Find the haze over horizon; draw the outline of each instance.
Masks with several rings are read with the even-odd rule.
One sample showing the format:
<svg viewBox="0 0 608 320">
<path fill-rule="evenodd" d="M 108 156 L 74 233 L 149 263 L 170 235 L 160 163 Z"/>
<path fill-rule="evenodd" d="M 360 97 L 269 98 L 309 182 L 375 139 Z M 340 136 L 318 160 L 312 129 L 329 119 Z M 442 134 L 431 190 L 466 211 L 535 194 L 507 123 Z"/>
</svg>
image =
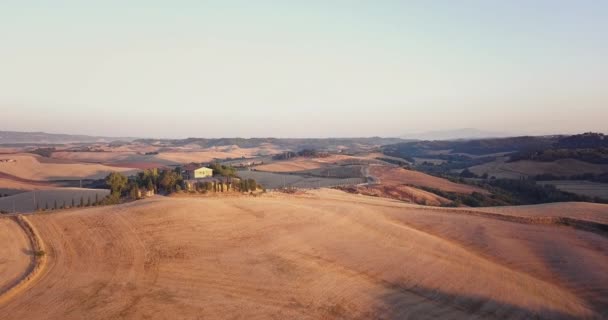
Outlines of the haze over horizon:
<svg viewBox="0 0 608 320">
<path fill-rule="evenodd" d="M 402 136 L 407 133 L 473 128 L 485 131 L 524 134 L 607 132 L 608 66 L 604 59 L 608 54 L 608 3 L 593 1 L 568 1 L 509 2 L 467 1 L 463 3 L 381 1 L 372 3 L 356 3 L 348 1 L 292 3 L 175 1 L 169 6 L 157 1 L 133 1 L 127 5 L 117 0 L 94 4 L 72 1 L 56 1 L 33 6 L 17 1 L 3 1 L 0 5 L 0 129 L 5 130 L 113 136 L 180 138 L 189 137 L 321 137 Z"/>
</svg>

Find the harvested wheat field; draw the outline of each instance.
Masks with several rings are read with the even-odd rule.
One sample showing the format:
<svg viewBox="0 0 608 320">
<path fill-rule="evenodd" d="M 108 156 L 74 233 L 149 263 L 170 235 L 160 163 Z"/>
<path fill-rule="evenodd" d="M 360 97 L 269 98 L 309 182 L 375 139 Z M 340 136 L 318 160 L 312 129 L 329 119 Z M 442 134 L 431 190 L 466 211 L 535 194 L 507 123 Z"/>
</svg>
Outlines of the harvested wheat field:
<svg viewBox="0 0 608 320">
<path fill-rule="evenodd" d="M 293 160 L 279 161 L 267 164 L 259 165 L 254 168 L 259 171 L 276 172 L 295 172 L 308 170 L 321 168 L 325 164 L 308 158 L 298 158 Z"/>
<path fill-rule="evenodd" d="M 0 217 L 0 298 L 10 288 L 14 286 L 29 271 L 31 260 L 31 246 L 28 238 L 22 228 L 12 218 L 6 217 Z"/>
<path fill-rule="evenodd" d="M 29 216 L 29 220 L 38 231 L 48 253 L 45 265 L 36 280 L 24 287 L 11 299 L 0 304 L 0 319 L 392 319 L 415 318 L 483 319 L 490 318 L 513 319 L 543 318 L 547 319 L 602 318 L 608 310 L 608 240 L 605 234 L 556 225 L 538 225 L 512 222 L 450 210 L 418 207 L 391 200 L 347 194 L 339 191 L 322 189 L 302 195 L 269 194 L 259 197 L 187 198 L 155 198 L 113 207 L 102 207 Z"/>
<path fill-rule="evenodd" d="M 159 159 L 158 159 L 156 155 L 146 155 L 133 152 L 54 152 L 52 156 L 53 159 L 59 159 L 82 162 L 97 163 L 102 164 L 107 166 L 127 168 L 144 169 L 157 168 L 178 163 L 172 161 Z"/>
<path fill-rule="evenodd" d="M 54 159 L 59 159 L 82 162 L 110 163 L 120 162 L 127 161 L 132 161 L 133 158 L 137 158 L 138 156 L 142 157 L 144 156 L 137 154 L 139 153 L 129 151 L 125 152 L 94 152 L 90 151 L 84 152 L 57 151 L 53 152 L 51 157 Z"/>
<path fill-rule="evenodd" d="M 455 183 L 448 180 L 423 173 L 418 171 L 408 170 L 402 168 L 387 166 L 382 166 L 372 165 L 369 169 L 369 174 L 379 179 L 380 183 L 384 185 L 395 185 L 404 184 L 422 187 L 427 187 L 437 189 L 446 192 L 451 192 L 469 194 L 473 192 L 488 193 L 486 190 L 473 186 Z"/>
<path fill-rule="evenodd" d="M 260 155 L 267 155 L 277 153 L 280 151 L 271 146 L 268 146 L 256 148 L 241 148 L 237 146 L 223 146 L 221 147 L 214 147 L 205 149 L 198 151 L 183 151 L 183 150 L 171 152 L 162 152 L 155 156 L 156 159 L 174 162 L 179 164 L 209 162 L 219 159 L 238 158 L 246 157 L 245 158 L 254 157 Z"/>
<path fill-rule="evenodd" d="M 135 172 L 135 170 L 127 168 L 112 167 L 98 164 L 87 163 L 61 162 L 66 160 L 44 158 L 36 155 L 28 154 L 21 154 L 17 155 L 11 155 L 11 159 L 17 160 L 15 162 L 7 163 L 0 163 L 0 174 L 4 174 L 23 179 L 38 181 L 61 180 L 84 179 L 98 179 L 103 178 L 111 172 L 116 171 L 122 172 L 127 174 Z"/>
<path fill-rule="evenodd" d="M 394 184 L 394 185 L 373 184 L 369 185 L 355 185 L 342 187 L 339 189 L 352 193 L 394 199 L 410 203 L 421 204 L 432 206 L 439 206 L 449 204 L 453 201 L 437 195 L 411 186 Z"/>
</svg>

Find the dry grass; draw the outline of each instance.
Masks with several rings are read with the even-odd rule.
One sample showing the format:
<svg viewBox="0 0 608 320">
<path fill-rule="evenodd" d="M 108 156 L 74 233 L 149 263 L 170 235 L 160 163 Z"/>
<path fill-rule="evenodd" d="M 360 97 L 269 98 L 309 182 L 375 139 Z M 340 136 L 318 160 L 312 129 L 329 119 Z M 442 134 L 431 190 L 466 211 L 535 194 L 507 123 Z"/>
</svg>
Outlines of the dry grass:
<svg viewBox="0 0 608 320">
<path fill-rule="evenodd" d="M 279 161 L 267 164 L 256 166 L 255 169 L 259 171 L 276 172 L 296 172 L 300 171 L 316 169 L 320 168 L 326 164 L 310 158 L 296 158 L 292 160 Z"/>
<path fill-rule="evenodd" d="M 451 200 L 441 197 L 433 193 L 429 192 L 413 187 L 405 185 L 385 185 L 382 184 L 378 185 L 350 186 L 339 188 L 338 189 L 351 193 L 394 199 L 411 203 L 428 205 L 429 206 L 439 206 L 451 203 Z"/>
<path fill-rule="evenodd" d="M 608 239 L 601 235 L 559 226 L 514 223 L 481 216 L 464 215 L 452 210 L 421 208 L 386 199 L 353 195 L 331 190 L 321 190 L 302 195 L 270 194 L 262 197 L 208 198 L 156 198 L 124 205 L 31 216 L 30 220 L 45 242 L 48 261 L 38 280 L 0 308 L 0 319 L 270 319 L 311 319 L 492 318 L 518 319 L 539 317 L 548 319 L 598 317 L 608 308 L 608 276 L 600 266 L 608 265 Z"/>
<path fill-rule="evenodd" d="M 114 171 L 125 172 L 131 172 L 134 170 L 126 168 L 113 167 L 97 164 L 67 162 L 63 163 L 59 160 L 44 158 L 35 155 L 27 154 L 21 154 L 17 155 L 11 155 L 11 159 L 18 160 L 12 163 L 0 163 L 0 173 L 2 173 L 23 179 L 39 181 L 60 180 L 81 179 L 90 178 L 97 179 L 105 177 L 109 173 Z"/>
<path fill-rule="evenodd" d="M 71 152 L 59 151 L 53 153 L 51 158 L 68 160 L 80 162 L 90 162 L 107 163 L 111 163 L 127 161 L 131 161 L 139 155 L 135 152 L 128 151 L 126 152 Z"/>
<path fill-rule="evenodd" d="M 30 251 L 32 249 L 28 238 L 19 225 L 12 219 L 0 217 L 0 295 L 16 284 L 24 275 L 28 270 L 32 259 Z"/>
</svg>

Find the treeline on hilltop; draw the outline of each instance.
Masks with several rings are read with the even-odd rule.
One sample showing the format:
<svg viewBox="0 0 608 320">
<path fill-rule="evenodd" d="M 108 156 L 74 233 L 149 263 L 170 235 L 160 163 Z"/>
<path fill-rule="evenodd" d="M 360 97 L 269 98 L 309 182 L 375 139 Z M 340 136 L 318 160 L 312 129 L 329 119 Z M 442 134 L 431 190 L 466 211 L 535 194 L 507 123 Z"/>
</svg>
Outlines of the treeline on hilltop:
<svg viewBox="0 0 608 320">
<path fill-rule="evenodd" d="M 383 146 L 382 150 L 386 155 L 404 158 L 405 157 L 423 157 L 441 159 L 442 154 L 438 153 L 444 150 L 444 157 L 448 153 L 452 155 L 458 153 L 476 155 L 484 155 L 497 153 L 512 152 L 523 150 L 537 150 L 552 146 L 557 141 L 557 137 L 547 137 L 524 136 L 520 137 L 498 138 L 487 139 L 444 141 L 421 141 L 405 142 Z"/>
<path fill-rule="evenodd" d="M 515 160 L 534 156 L 541 161 L 547 159 L 567 157 L 587 157 L 592 160 L 598 158 L 592 150 L 601 150 L 599 158 L 604 158 L 608 144 L 608 137 L 601 133 L 594 133 L 590 132 L 571 136 L 530 136 L 486 139 L 447 141 L 421 141 L 405 142 L 383 146 L 382 150 L 385 154 L 402 158 L 413 157 L 424 157 L 436 159 L 452 160 L 448 157 L 458 154 L 485 155 L 497 153 L 511 153 Z"/>
<path fill-rule="evenodd" d="M 600 164 L 608 164 L 608 147 L 598 147 L 600 148 L 588 149 L 550 149 L 535 151 L 519 152 L 510 156 L 510 162 L 522 160 L 529 160 L 546 162 L 550 162 L 562 159 L 574 159 L 586 162 Z"/>
<path fill-rule="evenodd" d="M 595 164 L 608 164 L 608 137 L 601 133 L 585 133 L 569 136 L 524 137 L 485 139 L 466 141 L 421 141 L 402 143 L 382 147 L 383 153 L 389 156 L 401 158 L 414 164 L 414 157 L 443 160 L 443 163 L 422 162 L 412 165 L 418 170 L 435 175 L 450 176 L 458 176 L 466 178 L 489 178 L 484 176 L 478 177 L 466 169 L 473 166 L 495 161 L 498 157 L 491 153 L 506 153 L 509 162 L 524 160 L 550 162 L 562 159 L 572 159 Z M 574 177 L 550 176 L 551 180 L 564 179 L 579 179 L 584 174 L 584 180 L 606 182 L 606 177 L 601 174 L 595 174 L 582 173 Z M 410 166 L 394 161 L 390 162 L 409 168 Z M 545 180 L 549 177 L 534 177 L 540 180 Z M 461 170 L 461 174 L 454 173 Z"/>
<path fill-rule="evenodd" d="M 608 138 L 604 134 L 600 133 L 587 132 L 582 134 L 574 135 L 560 138 L 558 142 L 554 146 L 555 148 L 572 149 L 604 148 L 608 148 Z"/>
<path fill-rule="evenodd" d="M 564 137 L 560 137 L 552 146 L 546 148 L 531 150 L 521 150 L 511 155 L 509 161 L 529 160 L 538 161 L 549 162 L 562 159 L 574 159 L 586 162 L 600 164 L 608 164 L 608 137 L 601 133 L 590 133 L 586 133 Z"/>
<path fill-rule="evenodd" d="M 320 151 L 315 149 L 304 149 L 298 152 L 288 151 L 273 156 L 274 161 L 275 160 L 285 160 L 297 157 L 306 157 L 313 158 L 328 157 L 329 153 L 324 151 Z"/>
</svg>

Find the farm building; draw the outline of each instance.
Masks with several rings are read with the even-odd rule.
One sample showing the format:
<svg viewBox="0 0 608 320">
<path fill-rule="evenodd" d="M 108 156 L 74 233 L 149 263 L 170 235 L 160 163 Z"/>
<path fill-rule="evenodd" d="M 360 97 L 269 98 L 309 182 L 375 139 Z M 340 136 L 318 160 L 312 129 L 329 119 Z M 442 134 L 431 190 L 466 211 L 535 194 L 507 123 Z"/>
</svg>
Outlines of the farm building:
<svg viewBox="0 0 608 320">
<path fill-rule="evenodd" d="M 191 166 L 184 168 L 184 178 L 187 179 L 199 179 L 213 176 L 213 170 L 209 168 L 205 167 L 198 167 Z"/>
</svg>

